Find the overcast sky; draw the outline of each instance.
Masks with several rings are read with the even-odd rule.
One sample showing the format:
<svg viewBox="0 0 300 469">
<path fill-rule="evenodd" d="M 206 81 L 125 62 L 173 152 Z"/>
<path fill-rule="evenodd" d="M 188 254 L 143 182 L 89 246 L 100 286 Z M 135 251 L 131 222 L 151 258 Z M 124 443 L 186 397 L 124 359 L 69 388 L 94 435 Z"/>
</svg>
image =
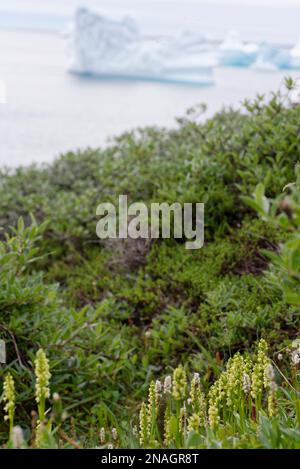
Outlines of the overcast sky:
<svg viewBox="0 0 300 469">
<path fill-rule="evenodd" d="M 239 7 L 256 5 L 265 6 L 300 6 L 300 0 L 0 0 L 0 10 L 17 10 L 28 11 L 28 9 L 38 11 L 61 11 L 68 12 L 74 8 L 74 6 L 85 5 L 93 7 L 97 6 L 98 8 L 110 6 L 121 6 L 132 5 L 135 3 L 140 5 L 153 3 L 154 4 L 165 3 L 176 4 L 205 4 L 209 5 L 213 4 L 232 5 L 238 5 Z"/>
<path fill-rule="evenodd" d="M 225 33 L 230 29 L 238 30 L 245 40 L 268 41 L 278 44 L 294 44 L 299 36 L 300 32 L 299 26 L 300 8 L 300 0 L 0 0 L 0 28 L 12 28 L 43 29 L 60 31 L 64 28 L 78 6 L 86 6 L 105 16 L 118 19 L 126 15 L 135 19 L 141 30 L 145 35 L 157 34 L 161 35 L 176 34 L 180 31 L 187 30 L 209 34 L 217 38 L 223 38 Z M 299 7 L 299 12 L 295 11 L 293 7 Z"/>
</svg>

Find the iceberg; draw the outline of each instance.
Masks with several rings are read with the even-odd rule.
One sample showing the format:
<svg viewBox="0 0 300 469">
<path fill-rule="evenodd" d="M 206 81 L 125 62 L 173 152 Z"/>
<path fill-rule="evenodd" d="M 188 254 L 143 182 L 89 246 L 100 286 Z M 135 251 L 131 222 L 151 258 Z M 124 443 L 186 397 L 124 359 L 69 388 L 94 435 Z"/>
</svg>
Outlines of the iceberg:
<svg viewBox="0 0 300 469">
<path fill-rule="evenodd" d="M 289 49 L 287 48 L 275 46 L 265 43 L 261 43 L 258 55 L 256 62 L 253 64 L 253 68 L 263 70 L 263 69 L 271 71 L 273 70 L 275 71 L 281 69 L 287 69 L 291 68 L 291 58 Z"/>
<path fill-rule="evenodd" d="M 67 69 L 72 73 L 84 75 L 91 75 L 103 78 L 113 78 L 158 81 L 204 85 L 213 84 L 213 71 L 214 61 L 206 52 L 206 48 L 197 47 L 203 42 L 202 38 L 186 35 L 186 42 L 181 41 L 181 48 L 175 40 L 159 40 L 143 37 L 134 21 L 130 18 L 124 18 L 118 21 L 107 18 L 84 8 L 80 8 L 76 11 L 72 28 L 69 35 L 70 55 Z"/>
<path fill-rule="evenodd" d="M 292 68 L 299 69 L 300 67 L 300 38 L 299 38 L 296 44 L 290 51 L 290 68 Z"/>
<path fill-rule="evenodd" d="M 281 48 L 277 49 L 277 52 L 273 59 L 273 61 L 279 69 L 287 69 L 291 68 L 290 63 L 291 63 L 290 56 L 288 49 L 279 49 Z"/>
<path fill-rule="evenodd" d="M 220 44 L 218 52 L 219 61 L 219 65 L 228 66 L 247 67 L 254 63 L 257 57 L 259 49 L 259 45 L 252 43 L 244 43 L 240 38 L 236 31 L 230 31 L 224 41 Z"/>
<path fill-rule="evenodd" d="M 181 31 L 175 37 L 167 38 L 144 37 L 133 19 L 128 17 L 117 21 L 98 14 L 86 8 L 79 8 L 75 13 L 73 24 L 68 33 L 69 41 L 69 51 L 68 70 L 72 73 L 82 75 L 90 75 L 105 79 L 122 79 L 155 81 L 202 85 L 209 85 L 214 83 L 213 69 L 218 66 L 242 67 L 265 72 L 273 72 L 280 69 L 300 69 L 300 39 L 293 48 L 279 47 L 266 43 L 256 44 L 242 41 L 238 33 L 230 30 L 222 43 L 218 43 L 208 36 L 195 31 Z"/>
<path fill-rule="evenodd" d="M 278 68 L 275 64 L 270 61 L 265 60 L 264 56 L 260 54 L 259 54 L 256 60 L 250 67 L 253 70 L 264 72 L 273 72 L 278 70 Z"/>
<path fill-rule="evenodd" d="M 300 39 L 299 37 L 298 41 L 295 46 L 290 49 L 286 48 L 282 48 L 277 50 L 277 54 L 274 58 L 274 63 L 281 69 L 296 69 L 294 70 L 300 69 Z"/>
<path fill-rule="evenodd" d="M 258 44 L 254 43 L 244 43 L 240 38 L 237 32 L 230 30 L 223 42 L 219 45 L 217 54 L 218 58 L 218 64 L 221 66 L 249 67 L 254 70 L 268 72 L 272 72 L 281 69 L 300 69 L 300 37 L 297 44 L 290 50 L 284 46 L 280 47 L 265 43 Z"/>
<path fill-rule="evenodd" d="M 277 48 L 273 47 L 266 43 L 262 43 L 259 48 L 259 51 L 255 62 L 249 67 L 254 70 L 266 72 L 270 72 L 277 71 L 279 67 L 276 62 L 279 51 Z"/>
</svg>

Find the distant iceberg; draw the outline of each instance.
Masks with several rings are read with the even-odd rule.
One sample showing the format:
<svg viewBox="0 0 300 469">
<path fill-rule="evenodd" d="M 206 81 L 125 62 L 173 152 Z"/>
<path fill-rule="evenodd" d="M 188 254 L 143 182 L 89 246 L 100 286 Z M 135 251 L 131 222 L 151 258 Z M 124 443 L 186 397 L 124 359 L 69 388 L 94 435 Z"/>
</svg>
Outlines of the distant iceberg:
<svg viewBox="0 0 300 469">
<path fill-rule="evenodd" d="M 286 70 L 293 69 L 300 69 L 300 41 L 294 48 L 289 49 L 285 47 L 274 47 L 269 44 L 265 43 L 261 44 L 259 48 L 259 52 L 255 63 L 250 67 L 257 70 L 266 71 Z"/>
<path fill-rule="evenodd" d="M 273 63 L 270 61 L 265 60 L 264 56 L 260 54 L 259 54 L 256 60 L 251 66 L 250 68 L 253 70 L 264 72 L 271 72 L 278 71 L 278 67 Z"/>
<path fill-rule="evenodd" d="M 291 49 L 290 54 L 290 67 L 293 68 L 299 69 L 300 67 L 300 38 L 299 38 L 295 46 Z"/>
<path fill-rule="evenodd" d="M 240 38 L 236 31 L 229 31 L 228 35 L 220 45 L 218 51 L 218 61 L 220 65 L 226 66 L 230 66 L 247 67 L 254 63 L 257 57 L 259 50 L 258 45 L 253 43 L 244 43 Z"/>
<path fill-rule="evenodd" d="M 174 38 L 145 38 L 133 19 L 126 17 L 118 21 L 110 19 L 95 13 L 85 8 L 79 8 L 75 14 L 73 24 L 68 32 L 69 42 L 69 51 L 68 70 L 72 73 L 95 76 L 107 79 L 125 79 L 180 83 L 200 85 L 209 85 L 214 83 L 214 68 L 218 66 L 241 67 L 264 72 L 272 72 L 282 69 L 300 69 L 300 37 L 294 48 L 280 47 L 265 43 L 249 43 L 243 41 L 237 32 L 229 31 L 223 42 L 218 43 L 207 36 L 195 31 L 187 31 L 179 32 Z"/>
<path fill-rule="evenodd" d="M 256 58 L 255 62 L 251 65 L 251 69 L 259 71 L 268 72 L 273 72 L 279 70 L 279 65 L 277 61 L 278 54 L 279 52 L 277 48 L 273 47 L 266 43 L 262 43 L 259 47 L 259 51 Z"/>
<path fill-rule="evenodd" d="M 287 70 L 295 70 L 300 69 L 300 37 L 295 46 L 289 49 L 287 48 L 278 48 L 274 54 L 272 60 L 275 65 L 280 69 Z"/>
<path fill-rule="evenodd" d="M 300 37 L 297 44 L 292 48 L 273 46 L 267 43 L 255 44 L 257 43 L 246 43 L 241 40 L 238 33 L 230 30 L 223 42 L 217 47 L 217 61 L 220 66 L 230 66 L 248 68 L 259 71 L 272 72 L 281 69 L 300 69 Z"/>
<path fill-rule="evenodd" d="M 70 54 L 68 68 L 70 72 L 85 75 L 93 75 L 104 78 L 113 78 L 175 82 L 204 85 L 213 83 L 213 69 L 215 62 L 212 56 L 207 53 L 207 48 L 203 47 L 203 39 L 192 35 L 185 35 L 185 42 L 181 38 L 180 45 L 174 40 L 166 40 L 158 41 L 154 39 L 144 39 L 133 19 L 125 18 L 120 21 L 115 21 L 99 15 L 85 8 L 79 8 L 76 12 L 70 35 Z"/>
</svg>

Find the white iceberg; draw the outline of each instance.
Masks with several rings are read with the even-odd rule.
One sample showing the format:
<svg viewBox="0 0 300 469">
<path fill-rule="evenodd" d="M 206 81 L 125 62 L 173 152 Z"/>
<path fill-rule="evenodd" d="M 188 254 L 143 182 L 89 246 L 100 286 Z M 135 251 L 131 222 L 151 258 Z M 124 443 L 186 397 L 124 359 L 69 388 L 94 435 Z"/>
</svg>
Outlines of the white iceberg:
<svg viewBox="0 0 300 469">
<path fill-rule="evenodd" d="M 290 51 L 290 68 L 294 68 L 299 69 L 300 67 L 300 38 L 299 38 L 296 44 Z"/>
<path fill-rule="evenodd" d="M 188 38 L 187 43 L 180 48 L 174 41 L 158 41 L 154 39 L 147 39 L 142 36 L 133 20 L 127 17 L 120 21 L 111 20 L 97 14 L 85 8 L 81 8 L 76 11 L 74 22 L 70 35 L 70 57 L 68 66 L 69 72 L 86 75 L 93 75 L 104 78 L 118 78 L 190 83 L 195 84 L 213 84 L 213 61 L 207 56 L 195 51 L 195 38 Z M 189 47 L 192 41 L 193 47 Z"/>
<path fill-rule="evenodd" d="M 282 48 L 277 50 L 277 53 L 274 59 L 274 63 L 281 69 L 300 69 L 300 37 L 298 41 L 296 44 L 293 48 L 290 49 L 286 48 Z"/>
<path fill-rule="evenodd" d="M 278 70 L 278 66 L 277 62 L 276 62 L 279 50 L 265 43 L 262 43 L 259 48 L 259 52 L 255 61 L 250 67 L 251 69 L 264 72 L 273 72 Z"/>
<path fill-rule="evenodd" d="M 265 43 L 258 44 L 254 43 L 246 43 L 241 40 L 237 32 L 233 31 L 230 31 L 224 41 L 219 45 L 217 54 L 218 58 L 218 63 L 220 66 L 251 67 L 252 69 L 267 72 L 273 72 L 280 69 L 300 69 L 300 37 L 297 44 L 290 50 L 284 46 L 280 47 Z"/>
<path fill-rule="evenodd" d="M 220 44 L 218 52 L 219 64 L 223 66 L 230 66 L 247 67 L 254 63 L 257 57 L 259 49 L 259 45 L 252 43 L 244 43 L 240 38 L 237 32 L 233 31 L 230 31 L 224 41 Z"/>
<path fill-rule="evenodd" d="M 264 72 L 273 72 L 278 70 L 278 68 L 275 64 L 270 61 L 266 61 L 263 55 L 259 55 L 256 60 L 251 66 L 250 68 L 253 70 Z"/>
</svg>

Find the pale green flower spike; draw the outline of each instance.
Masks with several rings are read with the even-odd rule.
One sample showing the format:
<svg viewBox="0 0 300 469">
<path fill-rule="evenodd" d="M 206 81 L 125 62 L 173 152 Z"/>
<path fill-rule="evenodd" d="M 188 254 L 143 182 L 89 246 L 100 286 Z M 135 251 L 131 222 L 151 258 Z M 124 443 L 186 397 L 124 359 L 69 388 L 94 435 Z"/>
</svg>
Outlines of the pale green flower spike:
<svg viewBox="0 0 300 469">
<path fill-rule="evenodd" d="M 150 423 L 154 417 L 155 419 L 155 415 L 157 408 L 159 397 L 157 394 L 156 389 L 156 387 L 154 381 L 152 381 L 149 388 L 148 401 L 148 411 L 149 421 Z"/>
<path fill-rule="evenodd" d="M 210 401 L 209 406 L 208 412 L 208 416 L 209 424 L 212 429 L 216 429 L 217 425 L 218 427 L 219 419 L 218 409 L 217 407 L 213 401 Z"/>
<path fill-rule="evenodd" d="M 49 362 L 43 349 L 39 349 L 36 355 L 35 364 L 36 386 L 35 384 L 36 398 L 36 402 L 38 403 L 39 417 L 40 421 L 43 421 L 45 417 L 45 403 L 46 399 L 50 397 L 50 392 L 49 383 L 51 376 L 49 366 Z"/>
<path fill-rule="evenodd" d="M 167 448 L 170 445 L 172 437 L 171 432 L 170 412 L 170 411 L 167 408 L 164 417 L 164 443 Z"/>
<path fill-rule="evenodd" d="M 9 372 L 5 377 L 3 387 L 3 401 L 5 402 L 4 411 L 6 415 L 4 416 L 5 420 L 9 420 L 10 432 L 10 438 L 12 435 L 13 425 L 14 421 L 15 403 L 15 388 L 14 381 L 12 376 Z"/>
<path fill-rule="evenodd" d="M 148 442 L 149 436 L 149 426 L 148 421 L 149 423 L 148 416 L 147 407 L 145 403 L 143 403 L 141 407 L 140 414 L 140 444 L 142 448 L 146 447 Z"/>
<path fill-rule="evenodd" d="M 186 373 L 181 364 L 179 367 L 174 370 L 173 377 L 173 383 L 172 394 L 175 400 L 180 401 L 178 400 L 183 400 L 186 398 L 187 390 L 187 380 Z"/>
<path fill-rule="evenodd" d="M 188 421 L 188 431 L 191 432 L 196 432 L 198 431 L 201 424 L 201 419 L 199 415 L 194 413 L 195 414 L 192 414 Z"/>
</svg>

